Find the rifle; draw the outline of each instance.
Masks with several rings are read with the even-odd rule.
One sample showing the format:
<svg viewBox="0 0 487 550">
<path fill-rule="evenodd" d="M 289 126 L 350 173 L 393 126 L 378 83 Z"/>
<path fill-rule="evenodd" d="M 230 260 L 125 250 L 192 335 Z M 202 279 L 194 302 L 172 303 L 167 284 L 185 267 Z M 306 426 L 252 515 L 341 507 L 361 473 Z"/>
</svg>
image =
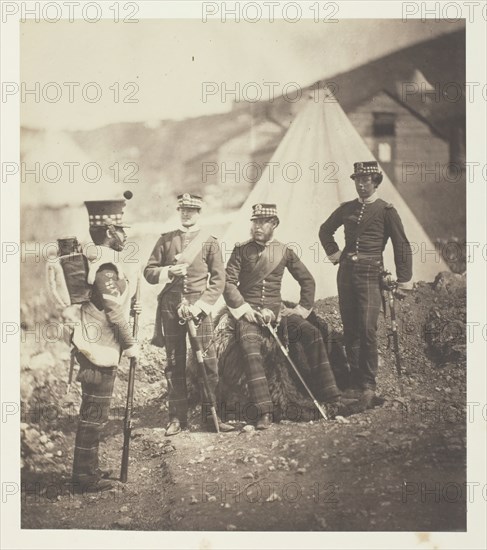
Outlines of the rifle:
<svg viewBox="0 0 487 550">
<path fill-rule="evenodd" d="M 75 349 L 74 347 L 71 351 L 70 358 L 70 364 L 66 394 L 70 393 L 71 388 L 74 370 L 75 362 L 76 362 L 75 355 Z"/>
<path fill-rule="evenodd" d="M 388 271 L 384 271 L 381 275 L 381 292 L 384 318 L 386 321 L 386 305 L 389 304 L 391 323 L 388 333 L 387 332 L 388 343 L 387 350 L 392 346 L 395 357 L 395 361 L 397 373 L 400 381 L 402 374 L 402 365 L 399 347 L 399 337 L 397 327 L 395 304 L 395 298 L 394 293 L 397 287 L 397 283 L 392 278 L 392 274 Z"/>
<path fill-rule="evenodd" d="M 124 436 L 120 479 L 122 483 L 126 483 L 128 478 L 129 453 L 129 449 L 132 427 L 133 398 L 134 392 L 135 374 L 138 362 L 136 357 L 131 357 L 130 362 L 128 385 L 124 423 Z M 139 314 L 134 311 L 133 332 L 133 336 L 135 340 L 137 340 L 138 332 L 138 326 Z M 137 279 L 137 283 L 135 295 L 135 301 L 138 302 L 140 298 L 140 290 L 141 272 L 139 271 Z"/>
<path fill-rule="evenodd" d="M 269 321 L 269 323 L 264 323 L 264 324 L 274 338 L 283 354 L 303 385 L 305 389 L 311 398 L 314 404 L 324 419 L 327 420 L 327 416 L 325 412 L 314 396 L 310 389 L 304 380 L 298 369 L 291 358 L 287 350 L 282 343 L 278 336 L 276 331 Z"/>
</svg>

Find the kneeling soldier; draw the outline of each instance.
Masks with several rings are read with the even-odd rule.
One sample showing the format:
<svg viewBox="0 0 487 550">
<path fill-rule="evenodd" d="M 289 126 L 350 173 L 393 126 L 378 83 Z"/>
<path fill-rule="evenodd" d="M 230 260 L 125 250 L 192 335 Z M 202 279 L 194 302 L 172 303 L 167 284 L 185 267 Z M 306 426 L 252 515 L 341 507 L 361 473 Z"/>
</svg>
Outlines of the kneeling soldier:
<svg viewBox="0 0 487 550">
<path fill-rule="evenodd" d="M 288 316 L 289 339 L 302 343 L 315 383 L 316 398 L 332 404 L 335 414 L 348 414 L 347 406 L 350 402 L 342 399 L 330 366 L 325 346 L 318 328 L 306 320 L 313 308 L 315 292 L 315 283 L 312 275 L 293 251 L 273 238 L 274 231 L 279 223 L 275 204 L 258 204 L 253 207 L 251 231 L 252 239 L 240 245 L 236 245 L 227 264 L 224 297 L 232 315 L 236 320 L 237 339 L 245 358 L 247 384 L 252 404 L 256 406 L 258 411 L 257 429 L 267 429 L 272 423 L 272 402 L 264 370 L 261 352 L 262 338 L 262 322 L 276 321 L 280 315 Z M 281 296 L 281 282 L 286 267 L 301 286 L 300 303 L 292 309 L 283 308 Z"/>
<path fill-rule="evenodd" d="M 213 330 L 211 310 L 223 291 L 225 280 L 225 273 L 220 248 L 215 237 L 200 229 L 197 223 L 202 208 L 202 197 L 186 193 L 178 197 L 178 208 L 181 220 L 181 227 L 174 231 L 162 234 L 155 246 L 144 271 L 145 278 L 151 284 L 160 284 L 165 285 L 158 297 L 155 331 L 152 343 L 160 347 L 166 346 L 167 358 L 166 376 L 168 384 L 169 423 L 166 430 L 166 436 L 177 435 L 187 423 L 188 403 L 186 376 L 186 324 L 182 323 L 181 306 L 183 305 L 185 316 L 189 313 L 198 323 L 197 336 L 201 348 L 205 350 L 204 361 L 211 393 L 215 395 L 218 379 L 218 372 L 216 352 L 213 342 Z M 202 408 L 204 423 L 209 421 L 210 402 L 204 402 Z M 233 431 L 234 427 L 219 421 L 219 429 L 223 432 Z"/>
</svg>

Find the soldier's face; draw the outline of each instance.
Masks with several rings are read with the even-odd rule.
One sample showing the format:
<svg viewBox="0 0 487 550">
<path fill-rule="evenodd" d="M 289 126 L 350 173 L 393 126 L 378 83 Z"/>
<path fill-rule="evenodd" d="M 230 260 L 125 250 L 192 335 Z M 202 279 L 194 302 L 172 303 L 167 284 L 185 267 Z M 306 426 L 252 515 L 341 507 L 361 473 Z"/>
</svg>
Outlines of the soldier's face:
<svg viewBox="0 0 487 550">
<path fill-rule="evenodd" d="M 183 207 L 179 209 L 180 214 L 181 224 L 185 227 L 190 227 L 196 224 L 199 218 L 200 214 L 200 210 L 193 208 L 187 208 Z"/>
<path fill-rule="evenodd" d="M 365 199 L 371 196 L 375 192 L 376 188 L 371 175 L 364 175 L 355 177 L 355 185 L 357 193 L 361 199 Z"/>
<path fill-rule="evenodd" d="M 124 228 L 120 227 L 114 227 L 114 230 L 110 234 L 111 238 L 110 245 L 111 248 L 117 251 L 122 251 L 125 245 L 127 238 L 126 232 L 125 232 Z"/>
<path fill-rule="evenodd" d="M 275 227 L 275 221 L 266 218 L 261 219 L 253 220 L 251 226 L 251 236 L 255 241 L 264 243 L 268 241 L 272 238 Z"/>
</svg>

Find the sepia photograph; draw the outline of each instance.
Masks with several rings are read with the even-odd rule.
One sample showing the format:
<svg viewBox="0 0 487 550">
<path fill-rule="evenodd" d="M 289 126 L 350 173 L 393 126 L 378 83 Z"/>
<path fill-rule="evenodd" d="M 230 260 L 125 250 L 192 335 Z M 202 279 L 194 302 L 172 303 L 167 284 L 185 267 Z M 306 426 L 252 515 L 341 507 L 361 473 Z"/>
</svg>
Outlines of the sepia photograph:
<svg viewBox="0 0 487 550">
<path fill-rule="evenodd" d="M 2 264 L 17 266 L 17 299 L 2 275 L 2 304 L 14 300 L 19 322 L 2 312 L 3 360 L 15 356 L 7 387 L 2 379 L 2 423 L 16 435 L 7 451 L 19 478 L 2 477 L 2 506 L 18 505 L 18 527 L 33 546 L 9 540 L 5 548 L 36 548 L 36 537 L 52 532 L 56 544 L 77 534 L 74 548 L 102 547 L 84 534 L 146 536 L 159 532 L 186 532 L 188 548 L 250 547 L 244 533 L 259 535 L 252 547 L 294 548 L 291 537 L 306 531 L 311 547 L 334 547 L 341 535 L 355 536 L 342 548 L 482 548 L 486 544 L 485 521 L 467 521 L 467 512 L 485 514 L 485 307 L 485 180 L 485 131 L 475 139 L 474 104 L 485 112 L 486 82 L 469 76 L 469 32 L 485 15 L 450 9 L 430 14 L 419 2 L 383 3 L 325 2 L 75 2 L 4 2 L 1 25 L 16 21 L 18 81 L 2 70 L 2 112 L 17 110 L 18 157 L 2 152 Z M 155 539 L 121 538 L 122 544 L 149 548 L 174 547 L 159 533 Z M 5 215 L 17 220 L 18 240 L 5 237 Z M 5 191 L 17 193 L 18 211 L 6 202 Z M 475 473 L 467 465 L 467 456 L 478 456 Z M 478 539 L 461 540 L 475 529 Z M 374 534 L 392 537 L 368 542 Z"/>
</svg>

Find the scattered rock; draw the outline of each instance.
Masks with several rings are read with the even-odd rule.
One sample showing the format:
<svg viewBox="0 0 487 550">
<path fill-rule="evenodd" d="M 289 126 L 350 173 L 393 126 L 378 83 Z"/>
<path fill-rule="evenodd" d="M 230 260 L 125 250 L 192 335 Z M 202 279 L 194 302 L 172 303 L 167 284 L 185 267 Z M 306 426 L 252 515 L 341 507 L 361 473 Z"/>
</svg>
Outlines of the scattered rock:
<svg viewBox="0 0 487 550">
<path fill-rule="evenodd" d="M 114 527 L 125 528 L 131 526 L 133 522 L 132 518 L 126 516 L 118 519 L 111 525 Z"/>
</svg>

